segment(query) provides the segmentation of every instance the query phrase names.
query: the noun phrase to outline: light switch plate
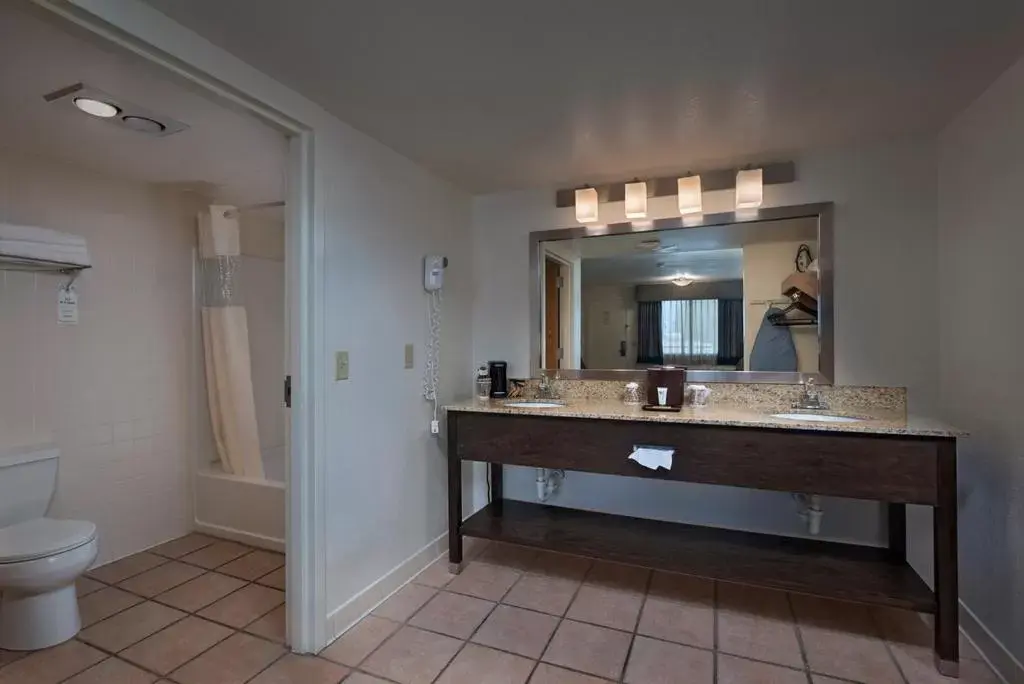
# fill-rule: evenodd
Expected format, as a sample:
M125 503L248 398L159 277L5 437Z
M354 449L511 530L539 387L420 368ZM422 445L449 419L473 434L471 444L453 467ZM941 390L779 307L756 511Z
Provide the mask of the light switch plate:
M405 354L404 367L407 369L412 369L414 366L414 345L411 343L407 343L405 346Z
M349 355L347 351L337 351L335 357L335 380L338 381L349 379Z

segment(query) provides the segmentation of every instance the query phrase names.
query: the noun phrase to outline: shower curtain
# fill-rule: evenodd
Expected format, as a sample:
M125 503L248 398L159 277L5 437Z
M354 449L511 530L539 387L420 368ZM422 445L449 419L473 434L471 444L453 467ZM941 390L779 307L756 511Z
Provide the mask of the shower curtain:
M212 205L200 214L198 235L202 285L202 329L207 389L212 429L218 454L225 473L264 480L252 380L247 316L238 287L240 262L240 240L238 212L234 206Z

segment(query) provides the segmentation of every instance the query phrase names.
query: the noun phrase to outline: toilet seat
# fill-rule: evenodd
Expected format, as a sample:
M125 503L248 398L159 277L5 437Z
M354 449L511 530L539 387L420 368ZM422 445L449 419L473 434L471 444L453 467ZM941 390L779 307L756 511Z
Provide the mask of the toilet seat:
M75 549L91 542L96 538L96 525L86 521L37 518L12 525L0 529L0 565L30 561L55 555Z

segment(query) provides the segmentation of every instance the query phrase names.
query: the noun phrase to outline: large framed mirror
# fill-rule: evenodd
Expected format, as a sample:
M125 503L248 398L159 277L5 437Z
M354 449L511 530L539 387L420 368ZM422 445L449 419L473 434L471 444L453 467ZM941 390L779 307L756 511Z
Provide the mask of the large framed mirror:
M533 376L557 373L564 378L627 380L643 376L649 366L672 365L688 368L688 380L699 382L756 382L797 383L811 377L828 384L834 379L832 203L822 203L534 232L530 234L531 354Z

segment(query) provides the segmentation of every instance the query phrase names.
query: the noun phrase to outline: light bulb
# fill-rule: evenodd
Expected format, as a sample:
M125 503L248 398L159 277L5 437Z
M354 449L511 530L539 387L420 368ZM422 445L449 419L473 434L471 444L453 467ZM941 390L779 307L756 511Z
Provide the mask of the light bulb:
M763 201L763 173L761 168L755 169L746 169L738 171L736 179L736 209L752 209L760 207Z
M116 116L120 113L120 109L114 105L104 101L83 97L73 99L74 105L83 112L101 118L111 118Z
M592 223L598 221L598 195L596 189L587 187L575 190L575 212L577 221L581 223Z
M647 216L647 184L643 181L634 181L625 185L625 216L630 219L643 218Z
M677 180L678 204L679 211L681 215L697 214L702 213L702 190L701 179L699 175L682 177Z

